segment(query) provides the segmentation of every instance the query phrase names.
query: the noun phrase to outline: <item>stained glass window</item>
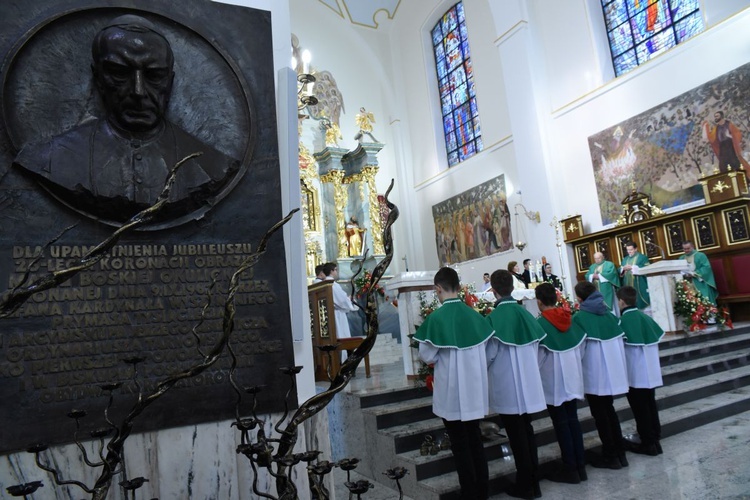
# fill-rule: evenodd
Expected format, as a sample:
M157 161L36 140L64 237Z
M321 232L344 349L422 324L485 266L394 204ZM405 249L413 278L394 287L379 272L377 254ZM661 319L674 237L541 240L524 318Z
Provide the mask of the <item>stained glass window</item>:
M699 0L601 0L614 68L618 77L666 50L704 30L704 23L699 8Z
M443 119L443 126L449 166L453 166L482 150L481 130L475 93L473 69L470 57L468 38L462 2L459 2L446 12L432 30L432 36Z

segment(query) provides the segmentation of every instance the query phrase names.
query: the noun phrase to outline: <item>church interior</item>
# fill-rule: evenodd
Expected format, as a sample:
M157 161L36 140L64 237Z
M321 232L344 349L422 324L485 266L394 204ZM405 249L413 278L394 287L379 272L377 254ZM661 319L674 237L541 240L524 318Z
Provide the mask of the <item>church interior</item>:
M367 0L196 0L270 12L279 171L280 218L295 208L301 210L283 229L283 251L274 256L285 268L290 359L297 368L295 407L336 385L335 373L347 363L322 348L316 266L336 261L338 277L349 295L358 293L365 282L350 282L361 266L370 273L386 261L374 312L381 323L365 360L324 409L298 426L294 452L321 451L318 463L356 457L351 473L339 465L325 477L326 494L309 491L315 475L302 463L289 468L289 479L298 486L293 498L349 498L358 480L362 498L460 499L458 479L450 450L439 446L444 437L442 422L431 413L432 397L410 338L432 300L432 276L443 265L456 269L467 294L483 297L483 274L529 260L534 282L553 273L568 298L601 253L617 267L627 256L627 242L634 241L663 275L648 277L652 303L648 315L664 317L660 354L664 386L656 389L664 435L664 454L655 457L629 454L630 466L617 471L590 469L588 482L570 486L543 480L540 487L545 498L744 498L750 495L750 468L744 454L750 438L750 294L750 196L743 164L750 159L750 0ZM250 467L238 447L248 444L231 427L233 419L208 420L133 433L124 448L125 479L146 478L131 498L246 500L277 497L278 478ZM716 279L719 310L725 309L734 329L712 322L693 332L674 315L674 279L685 239L708 256ZM80 490L55 486L53 477L36 466L34 453L4 448L0 457L0 498L9 486L42 480L45 486L27 498L57 500L84 497ZM504 498L504 485L515 473L511 452L496 418L488 417L486 441L492 498ZM625 37L604 14L636 9L649 30L658 31L665 16L675 23L676 43L661 36L642 42L635 30ZM45 452L47 461L64 476L92 484L98 475L86 468L76 444L57 444ZM560 456L551 422L542 412L534 417L542 476ZM710 136L719 114L739 130L732 138L740 166L722 166L723 150L713 149ZM587 451L600 445L588 408L578 403ZM614 399L624 435L637 432L625 397ZM348 314L353 337L370 335L360 313ZM257 409L266 424L279 420L282 411ZM126 500L131 492L117 486L105 497ZM612 40L632 48L613 57ZM388 202L398 207L398 219L390 220ZM387 225L392 233L392 245L382 234Z

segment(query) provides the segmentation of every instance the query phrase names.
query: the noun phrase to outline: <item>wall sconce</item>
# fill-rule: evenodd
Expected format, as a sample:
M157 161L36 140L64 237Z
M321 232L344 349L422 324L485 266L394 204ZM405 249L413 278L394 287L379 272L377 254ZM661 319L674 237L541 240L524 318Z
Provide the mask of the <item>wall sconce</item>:
M525 206L521 203L517 203L514 207L515 215L515 220L517 229L519 233L519 238L515 246L518 250L522 252L527 245L525 241L525 235L522 226L519 221L519 206L523 210L523 214L531 220L537 222L535 223L540 223L540 219L541 220L539 211L533 212L527 210Z
M309 73L309 65L311 58L311 53L307 50L302 51L302 71L297 76L297 90L298 110L301 110L308 106L313 106L317 104L318 100L313 94L313 89L316 79L313 74ZM298 64L296 58L292 56L292 66L296 71Z

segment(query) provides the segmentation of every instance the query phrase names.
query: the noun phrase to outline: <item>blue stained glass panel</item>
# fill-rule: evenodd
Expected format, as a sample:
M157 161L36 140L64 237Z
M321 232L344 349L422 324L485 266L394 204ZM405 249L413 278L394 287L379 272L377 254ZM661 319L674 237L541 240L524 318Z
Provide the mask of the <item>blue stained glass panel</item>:
M433 46L435 46L439 45L443 38L443 36L440 24L439 23L433 28L432 33L432 38Z
M476 144L476 150L477 152L481 152L483 149L483 141L481 137L479 136L477 136L477 138L475 142Z
M444 117L444 131L446 134L453 131L455 127L454 124L452 116L450 114Z
M632 49L614 59L614 64L616 75L621 75L633 69L638 66L638 61L635 54L635 50Z
M615 74L619 76L666 50L704 30L704 22L700 12L700 0L602 0L602 9L607 29Z
M625 6L625 0L616 0L603 7L607 30L611 30L628 20L628 13Z
M700 12L696 12L696 13L686 18L679 21L675 24L675 29L677 40L677 44L703 31L704 25Z
M672 15L673 20L677 21L690 14L698 10L699 6L698 0L670 0L670 4Z
M635 40L636 45L641 43L644 40L660 32L665 28L671 25L671 15L665 7L665 3L660 1L651 5L646 9L641 11L631 18L631 26Z
M612 55L617 56L633 47L633 41L629 22L621 25L609 33L609 39Z
M455 30L458 25L457 13L456 13L455 9L451 9L443 16L442 21L442 29L445 36L452 31Z
M478 107L476 101L473 74L467 28L465 21L462 4L459 2L442 17L431 32L436 64L443 119L443 127L449 166L452 166L481 150L481 129L478 119Z
M459 163L459 159L457 151L454 151L449 154L448 159L449 167L455 166Z
M640 64L652 58L659 53L676 45L676 41L672 30L666 30L647 40L647 41L636 47L637 57Z

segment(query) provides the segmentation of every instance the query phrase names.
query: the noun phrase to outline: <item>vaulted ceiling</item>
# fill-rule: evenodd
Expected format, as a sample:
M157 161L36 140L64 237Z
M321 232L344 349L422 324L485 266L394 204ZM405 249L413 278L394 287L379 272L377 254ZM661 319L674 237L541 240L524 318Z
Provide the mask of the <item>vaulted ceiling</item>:
M331 9L344 19L349 21L353 24L376 29L380 26L378 21L382 22L385 19L392 19L395 15L401 0L317 0ZM385 14L386 18L381 14Z

